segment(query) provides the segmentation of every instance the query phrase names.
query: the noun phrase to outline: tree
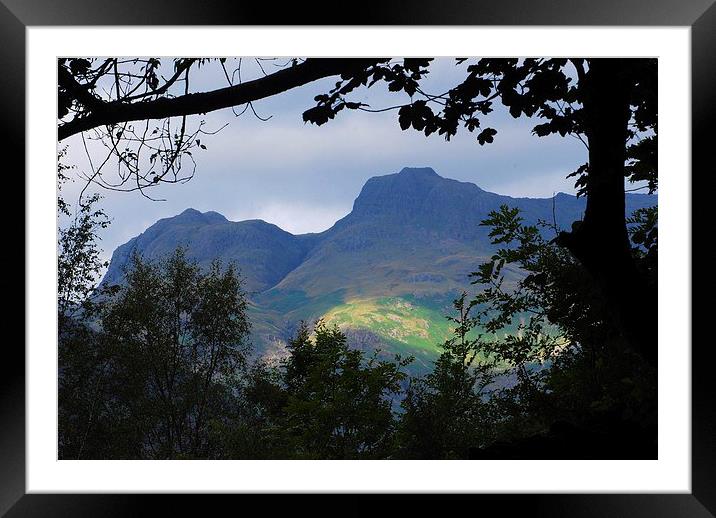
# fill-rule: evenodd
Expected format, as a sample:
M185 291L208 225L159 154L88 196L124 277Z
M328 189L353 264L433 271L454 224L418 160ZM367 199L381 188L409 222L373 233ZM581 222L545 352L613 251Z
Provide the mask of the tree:
M60 329L82 309L89 312L91 303L90 295L94 292L101 272L108 264L101 260L97 234L102 229L106 228L110 223L109 219L102 209L95 208L101 199L99 194L92 195L89 199L81 200L73 214L72 206L61 196L62 185L68 180L67 171L70 167L63 163L66 148L58 154L58 217L72 218L70 224L58 230L58 312Z
M127 428L126 432L134 439L134 446L142 457L159 458L209 458L213 450L209 431L212 420L221 420L235 397L234 389L246 360L249 323L246 317L246 303L239 276L232 265L224 268L216 261L205 272L187 259L182 249L177 249L171 257L159 263L148 262L135 253L126 275L126 283L112 300L104 304L101 321L104 344L110 358L108 370L112 385L106 405L116 414L125 416L113 432Z
M69 168L63 161L65 154L64 148L58 155L58 219L69 218L69 224L58 230L58 283L57 287L58 317L58 448L60 458L80 458L89 451L94 452L101 450L104 441L102 432L97 433L98 414L101 410L99 402L103 385L105 360L97 331L91 327L97 316L97 284L101 271L107 264L101 260L97 232L109 224L109 220L102 209L96 208L101 196L97 194L83 200L74 209L61 195L63 184L70 179L67 174ZM90 428L96 432L90 436Z
M284 414L288 396L283 378L284 373L280 366L265 359L258 359L249 368L243 380L239 397L235 406L227 409L226 419L212 423L211 433L218 446L216 458L231 459L285 459L295 457L296 453L293 449L293 445L286 437Z
M320 320L313 329L314 338L306 324L302 325L289 345L289 355L282 367L281 385L285 393L279 419L281 436L284 443L282 449L295 458L343 459L366 458L387 458L392 451L395 428L394 400L406 375L400 370L412 360L396 357L394 362L377 360L377 354L365 359L363 352L348 347L345 335L336 327L328 327Z
M470 315L477 303L467 300L467 295L464 291L453 303L457 316L447 316L455 325L454 336L443 344L443 351L435 363L434 370L423 378L412 378L402 404L404 411L400 424L398 454L403 457L425 459L454 458L467 458L469 449L490 442L493 430L487 401L489 385L494 381L496 363L485 356L485 345L481 336L474 336L476 320Z
M524 224L517 210L503 205L499 211L493 211L483 224L489 227L493 244L500 246L495 255L471 275L481 289L473 301L479 308L475 323L489 333L504 334L501 338L484 342L483 351L500 364L509 366L513 384L496 393L492 401L498 426L496 434L503 441L545 432L556 423L567 423L559 432L561 440L568 441L578 456L594 450L593 441L598 441L603 455L652 455L656 444L656 371L637 355L626 349L619 325L602 296L586 274L584 266L565 249L546 237L550 231L557 233L558 229L544 222L534 225ZM640 209L630 220L640 221L632 229L634 244L650 242L650 224ZM507 267L518 268L524 275L516 280L506 279L504 273ZM548 442L550 450L537 453L548 456L561 453L553 450L559 446ZM635 246L634 257L646 257L649 252ZM656 244L652 243L651 258L656 261ZM582 445L577 434L582 434Z

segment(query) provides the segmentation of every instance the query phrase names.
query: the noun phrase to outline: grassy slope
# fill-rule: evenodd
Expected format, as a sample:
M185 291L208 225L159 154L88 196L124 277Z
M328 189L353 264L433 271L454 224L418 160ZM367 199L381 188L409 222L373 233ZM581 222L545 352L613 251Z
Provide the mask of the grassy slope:
M268 306L252 305L250 318L254 324L255 345L262 354L275 357L285 355L285 345L293 334L300 320L313 322L321 318L329 325L335 324L345 332L352 346L365 350L369 354L378 349L382 358L392 358L395 354L414 357L414 362L407 370L413 374L424 374L432 369L434 361L442 351L442 344L453 336L454 324L445 317L453 313L451 303L454 297L448 294L386 296L382 297L346 297L345 292L335 292L326 296L310 299L300 292L287 293L277 293L270 298L261 301ZM519 319L500 332L500 336L516 332Z
M351 298L341 301L341 294L335 293L330 297L311 300L296 293L281 299L276 308L254 305L251 310L251 318L254 323L255 344L265 353L272 355L280 354L281 343L285 344L300 320L314 321L321 317L329 325L336 324L347 334L352 345L366 349L369 353L378 348L384 357L391 357L396 354L415 357L413 371L428 371L442 350L441 345L452 336L453 326L444 315L449 314L451 297L444 295L423 296L419 297L411 295L383 297ZM286 304L292 298L294 304Z
M450 337L452 330L450 323L445 317L449 306L449 299L445 297L422 297L418 299L410 295L385 297L348 298L340 292L312 299L299 292L279 293L267 298L262 297L251 305L249 315L253 325L253 342L259 354L280 355L280 348L287 343L301 320L312 322L322 318L329 325L336 324L349 335L349 340L358 346L366 341L366 334L371 344L368 349L380 348L386 355L400 354L404 356L413 355L416 359L416 366L428 367L441 351L440 344Z
M451 335L449 323L441 313L428 307L417 305L401 297L382 297L374 299L354 299L332 309L324 315L324 320L329 324L336 324L343 329L366 329L400 348L399 352L412 354L423 351L437 355L440 351L439 345Z

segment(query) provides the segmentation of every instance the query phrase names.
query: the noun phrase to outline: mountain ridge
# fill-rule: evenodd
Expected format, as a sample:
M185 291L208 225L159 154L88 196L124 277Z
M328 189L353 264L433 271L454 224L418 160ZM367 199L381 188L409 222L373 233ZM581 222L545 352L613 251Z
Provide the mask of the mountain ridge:
M536 221L545 208L560 214L558 225L565 229L583 213L584 199L560 191L550 198L513 197L489 192L470 182L456 180L440 176L432 167L404 167L399 172L370 177L364 184L349 213L322 232L294 234L261 219L232 221L216 211L202 212L190 207L176 215L160 219L141 233L118 247L113 254L102 282L119 282L122 275L121 268L128 260L134 249L154 259L169 251L163 244L172 249L179 245L189 246L201 240L198 230L208 226L224 226L221 238L232 238L239 243L261 239L274 242L282 248L283 264L269 272L244 271L245 277L257 274L257 279L248 279L249 291L266 291L280 285L283 280L303 264L326 238L370 226L362 237L344 241L342 246L350 250L360 249L372 237L391 239L390 232L383 232L382 236L375 236L375 227L390 219L393 224L410 224L420 229L446 233L459 240L485 239L487 232L479 226L477 217L483 216L505 203L520 208L526 221ZM657 195L627 193L627 204L636 208L656 204ZM461 202L455 211L468 211L469 229L460 221L444 217L444 206ZM218 238L211 247L215 257L225 259L232 255L226 248L227 243ZM260 259L263 254L238 254L243 271L251 259ZM207 260L199 250L190 250L190 255L197 256L201 264ZM177 227L183 227L184 232L178 231Z

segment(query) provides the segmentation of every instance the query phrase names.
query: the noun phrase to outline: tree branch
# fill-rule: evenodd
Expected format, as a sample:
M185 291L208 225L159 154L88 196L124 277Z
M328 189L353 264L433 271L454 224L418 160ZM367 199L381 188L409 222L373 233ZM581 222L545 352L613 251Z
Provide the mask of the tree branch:
M64 66L58 66L58 83L60 87L64 89L86 108L90 110L96 109L103 104L103 101L96 97L84 86L78 83L70 72Z
M112 102L93 107L87 115L78 117L58 126L58 140L61 141L75 134L100 126L147 119L161 119L176 116L199 114L246 103L268 97L322 78L358 70L385 60L381 59L355 59L337 58L335 59L308 59L304 62L255 80L232 86L207 92L187 94L173 98L164 97L155 100L132 103Z

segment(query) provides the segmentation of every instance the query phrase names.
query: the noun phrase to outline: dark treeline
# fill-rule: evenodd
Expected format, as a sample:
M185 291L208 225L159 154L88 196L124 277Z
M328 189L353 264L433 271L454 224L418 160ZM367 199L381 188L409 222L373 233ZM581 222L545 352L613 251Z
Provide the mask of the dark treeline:
M342 331L321 322L301 326L288 345L287 356L280 360L252 360L246 298L236 268L218 263L202 270L180 250L156 263L135 254L120 286L90 287L102 268L95 240L96 230L108 222L102 211L93 208L95 199L83 206L59 237L59 455L61 459L194 458L206 459L561 458L656 458L656 370L629 347L629 343L595 283L568 251L544 237L552 229L523 224L518 211L504 206L481 224L489 226L498 252L465 281L475 287L477 296L459 295L450 318L455 330L429 374L417 378L405 374L411 358L388 359L350 348ZM643 275L655 284L657 263L656 208L639 211L629 219L633 256ZM508 264L525 272L518 282L505 280L502 273Z

